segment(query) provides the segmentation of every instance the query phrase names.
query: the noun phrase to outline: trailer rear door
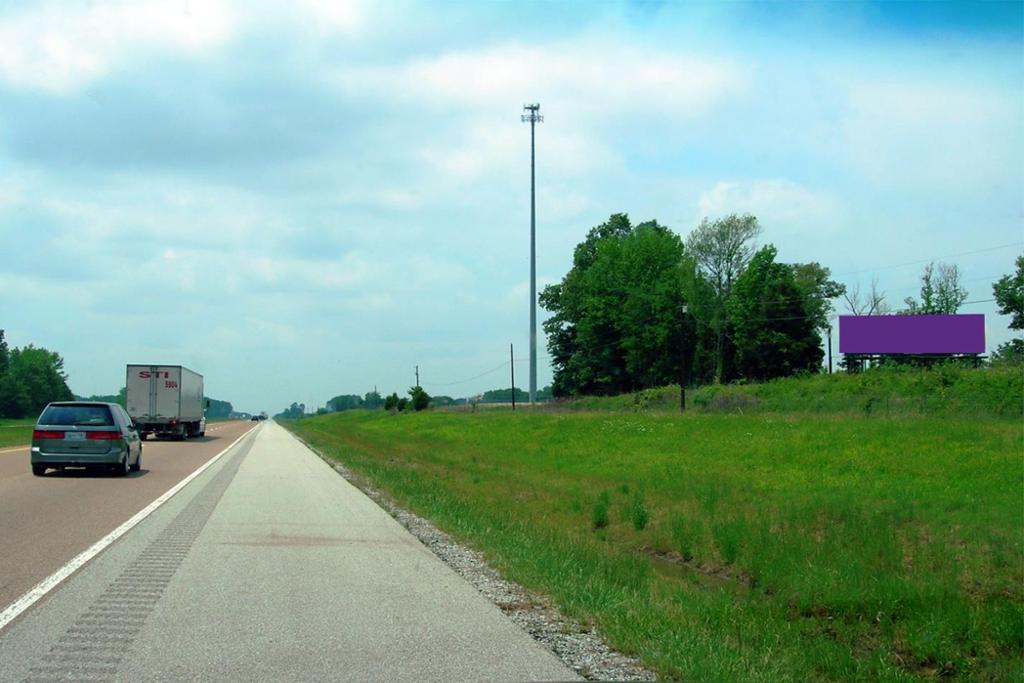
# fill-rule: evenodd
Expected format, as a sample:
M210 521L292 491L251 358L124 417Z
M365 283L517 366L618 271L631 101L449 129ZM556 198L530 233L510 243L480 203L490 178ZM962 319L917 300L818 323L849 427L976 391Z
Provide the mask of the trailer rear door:
M155 410L153 414L158 416L180 418L180 393L181 371L180 366L156 366L154 374L153 391L155 395Z

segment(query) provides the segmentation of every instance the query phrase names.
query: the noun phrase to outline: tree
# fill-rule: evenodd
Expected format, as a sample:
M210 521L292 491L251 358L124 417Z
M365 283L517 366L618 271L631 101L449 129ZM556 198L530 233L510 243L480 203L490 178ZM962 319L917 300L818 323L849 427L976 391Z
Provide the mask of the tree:
M411 405L416 412L422 411L429 407L431 398L423 388L419 386L415 386L410 388L409 392Z
M4 330L0 328L0 378L2 378L7 372L9 365L9 357L10 353L4 337Z
M854 315L885 315L891 313L891 308L885 301L885 293L878 288L878 282L877 277L872 279L871 289L862 300L859 283L843 294L848 310Z
M394 392L386 398L383 405L384 409L390 411L398 409L398 405L400 400L396 392Z
M360 408L363 406L363 399L357 395L340 395L332 398L326 403L326 410L333 412L337 412Z
M122 387L117 394L109 395L99 395L81 396L75 395L75 399L78 400L104 402L116 403L122 407L126 407L126 388ZM209 409L206 414L209 418L211 415Z
M539 303L553 314L544 324L555 374L552 390L555 396L618 393L672 382L678 379L683 332L681 312L687 275L694 269L678 236L653 220L633 227L625 214L614 214L604 223L590 230L585 240L576 247L572 268L560 283L544 288Z
M384 400L378 392L375 390L366 394L363 399L363 407L369 410L374 410L384 406Z
M289 408L274 416L277 419L298 419L304 417L306 412L306 407L304 403L299 403L293 402Z
M225 418L230 416L234 411L232 404L229 402L212 398L207 399L209 405L206 411L206 418Z
M820 309L816 294L807 292L798 282L794 267L775 262L777 251L773 245L766 245L755 254L742 274L737 278L728 303L728 313L733 326L738 370L745 377L761 380L790 375L800 371L819 372L823 354L817 329Z
M0 379L0 417L21 418L38 415L50 401L73 400L74 396L66 382L67 377L63 370L63 359L56 353L29 345L23 348L15 348L8 353L7 370Z
M993 284L993 292L1000 315L1012 315L1009 328L1015 330L1024 330L1024 255L1016 257L1016 273L1012 275L1005 275ZM1024 364L1024 338L1014 338L1008 342L1000 345L993 355L992 360L993 364Z
M792 264L791 268L793 272L794 281L801 294L806 313L818 331L822 331L831 327L831 323L835 310L833 300L846 294L846 286L830 279L830 269L815 262L801 264Z
M925 266L921 278L920 303L909 296L904 300L907 307L905 313L933 315L940 314L955 314L967 297L967 291L960 286L960 274L957 266L939 262L937 272L934 261Z
M754 253L753 242L761 232L757 219L751 215L732 214L709 223L706 217L687 238L686 247L701 274L707 281L713 294L714 307L710 324L715 333L715 381L720 383L725 374L727 303L733 284L746 267Z
M511 388L489 390L485 391L482 396L481 402L486 403L508 403L512 402L513 392ZM518 402L524 402L528 401L528 393L517 387L515 390L515 400Z
M1018 338L1014 338L998 347L993 353L990 359L991 364L995 366L1010 365L1018 366L1024 364L1024 339Z
M1016 273L1012 275L1005 275L993 284L993 294L1001 315L1011 315L1010 329L1019 330L1024 329L1024 255L1016 257ZM2 344L2 331L0 331L0 344Z

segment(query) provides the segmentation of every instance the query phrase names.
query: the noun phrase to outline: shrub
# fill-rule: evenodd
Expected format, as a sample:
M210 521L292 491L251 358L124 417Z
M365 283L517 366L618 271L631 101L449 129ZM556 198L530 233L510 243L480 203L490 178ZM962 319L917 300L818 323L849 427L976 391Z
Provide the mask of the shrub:
M419 386L415 386L410 388L409 392L411 405L414 410L418 412L426 409L430 404L431 398L423 388Z

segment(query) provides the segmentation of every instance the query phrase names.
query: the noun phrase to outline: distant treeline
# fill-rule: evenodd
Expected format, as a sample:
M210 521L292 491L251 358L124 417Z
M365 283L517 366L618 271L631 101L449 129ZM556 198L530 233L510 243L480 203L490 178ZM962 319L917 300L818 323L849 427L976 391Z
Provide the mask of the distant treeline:
M30 344L22 348L9 348L6 342L4 330L0 329L0 418L20 419L37 417L45 406L52 401L79 400L110 402L126 407L126 391L123 386L117 394L84 396L74 395L67 383L67 376L63 369L64 361L59 354ZM233 411L232 403L211 398L209 408L206 414L208 418L228 417Z
M422 388L412 387L409 391L409 397L399 397L396 392L384 397L374 390L362 396L351 394L342 394L329 399L325 406L316 410L315 414L323 414L358 409L374 410L379 409L402 411L411 406L417 411L428 407L434 408L465 405L475 403L512 403L512 388L493 389L468 398L455 398L445 395L429 396ZM307 415L305 403L293 402L290 407L275 415L275 419L295 419ZM548 385L537 391L537 400L542 401L550 400L553 396L552 386ZM516 401L524 403L529 401L528 392L517 387L515 391Z
M206 399L209 403L209 407L206 411L206 418L228 418L234 412L232 404L228 401L224 401L207 397ZM74 395L75 400L106 402L115 403L123 407L127 407L126 400L126 388L122 387L117 394L111 395L96 395L84 396Z

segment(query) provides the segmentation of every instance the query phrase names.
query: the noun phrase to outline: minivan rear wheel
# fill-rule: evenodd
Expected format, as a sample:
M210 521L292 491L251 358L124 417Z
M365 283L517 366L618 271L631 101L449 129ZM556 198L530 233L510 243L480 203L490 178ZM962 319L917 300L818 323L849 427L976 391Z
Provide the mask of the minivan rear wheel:
M34 476L43 476L47 470L47 466L43 464L39 464L33 463L31 467L32 467L32 472Z
M129 461L130 457L130 452L126 453L124 458L119 464L115 466L115 472L117 476L125 476L129 473L130 469Z

